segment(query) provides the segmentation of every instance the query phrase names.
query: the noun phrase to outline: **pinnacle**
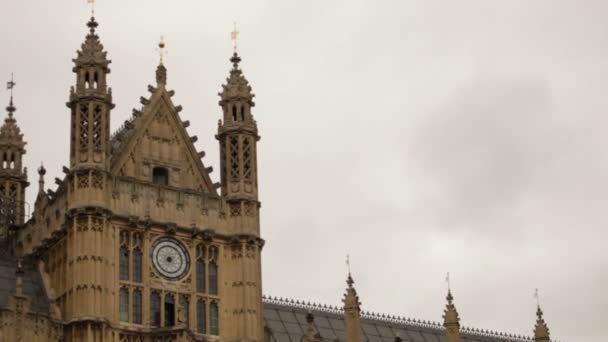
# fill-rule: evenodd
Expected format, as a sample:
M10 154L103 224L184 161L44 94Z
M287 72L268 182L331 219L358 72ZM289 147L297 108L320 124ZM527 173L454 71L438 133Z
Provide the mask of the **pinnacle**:
M238 69L238 65L241 61L242 60L241 58L236 51L235 51L230 59L230 60L233 64L233 68L236 69Z
M354 282L354 281L350 273L350 271L347 278L347 281L346 282L349 287L349 288L353 288Z
M167 81L167 69L162 62L158 65L156 72L156 77L157 85L165 85Z
M93 16L92 16L87 25L89 27L90 31L91 34L95 34L95 30L99 25L98 23Z
M9 104L6 108L9 117L6 119L6 123L7 122L13 118L13 114L16 110L16 108L13 103L13 97L11 96Z

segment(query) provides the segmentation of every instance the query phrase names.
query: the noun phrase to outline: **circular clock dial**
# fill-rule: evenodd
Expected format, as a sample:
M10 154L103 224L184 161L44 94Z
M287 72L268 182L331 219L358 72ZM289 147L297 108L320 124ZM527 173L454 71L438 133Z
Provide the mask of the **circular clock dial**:
M164 277L171 280L175 280L180 279L187 274L190 264L189 254L183 245L177 240L170 238L160 238L153 244L151 257L155 269Z

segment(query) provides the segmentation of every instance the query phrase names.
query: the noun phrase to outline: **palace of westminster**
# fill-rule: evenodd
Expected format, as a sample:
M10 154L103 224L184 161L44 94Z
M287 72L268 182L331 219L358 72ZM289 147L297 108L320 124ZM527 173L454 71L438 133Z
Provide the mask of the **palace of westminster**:
M88 33L73 61L74 83L70 90L64 124L70 124L69 168L63 167L63 179L55 178L55 190L45 190L45 168L38 168L38 190L31 215L25 216L25 191L29 183L24 161L26 141L15 116L16 109L12 95L0 134L0 342L84 341L88 342L285 341L344 341L467 342L550 341L548 329L539 306L532 336L527 337L462 327L450 290L441 323L363 312L350 273L340 308L262 295L261 254L264 244L259 224L260 204L258 200L257 143L260 137L252 112L254 94L239 65L241 59L235 51L230 59L232 67L219 95L219 105L222 113L216 136L220 151L220 183L214 183L209 176L212 169L203 164L204 153L194 149L196 138L187 133L189 122L180 120L181 107L172 103L173 90L167 89L167 70L161 61L156 70L156 85L147 87L151 95L141 98L142 105L114 134L110 133L110 114L114 106L108 80L110 62L97 33L98 24L93 16L88 23Z

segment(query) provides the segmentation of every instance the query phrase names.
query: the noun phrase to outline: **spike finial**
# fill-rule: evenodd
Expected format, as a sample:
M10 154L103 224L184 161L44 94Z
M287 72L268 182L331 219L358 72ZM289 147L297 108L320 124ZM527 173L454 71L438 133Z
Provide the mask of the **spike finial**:
M91 17L89 21L87 23L87 27L89 27L90 34L93 35L95 34L95 30L99 25L97 21L96 21L94 17Z
M233 30L231 33L231 39L233 43L233 52L236 53L237 51L237 47L239 31L237 29L237 25L235 21L233 24Z
M160 57L160 64L163 64L164 60L164 56L166 53L165 49L166 45L164 38L165 37L161 35L160 38L160 40L158 44L158 49Z
M10 90L10 99L9 104L6 108L7 111L10 119L11 118L13 117L13 113L16 111L16 107L15 107L13 102L14 94L14 87L16 86L16 82L14 80L14 76L12 72L10 81L7 82L7 90Z
M95 0L87 0L87 2L90 6L91 4L91 16L94 17L95 13Z
M348 271L347 284L351 289L353 287L354 281L351 274L350 257L347 253L346 262L347 267Z

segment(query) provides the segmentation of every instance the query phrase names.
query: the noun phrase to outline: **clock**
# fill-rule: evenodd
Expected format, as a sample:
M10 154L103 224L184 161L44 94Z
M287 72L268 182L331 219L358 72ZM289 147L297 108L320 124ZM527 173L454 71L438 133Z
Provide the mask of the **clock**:
M190 257L188 252L182 243L175 239L167 237L157 239L154 243L151 250L151 256L154 267L163 277L169 280L178 280L184 277L188 273L190 266Z

